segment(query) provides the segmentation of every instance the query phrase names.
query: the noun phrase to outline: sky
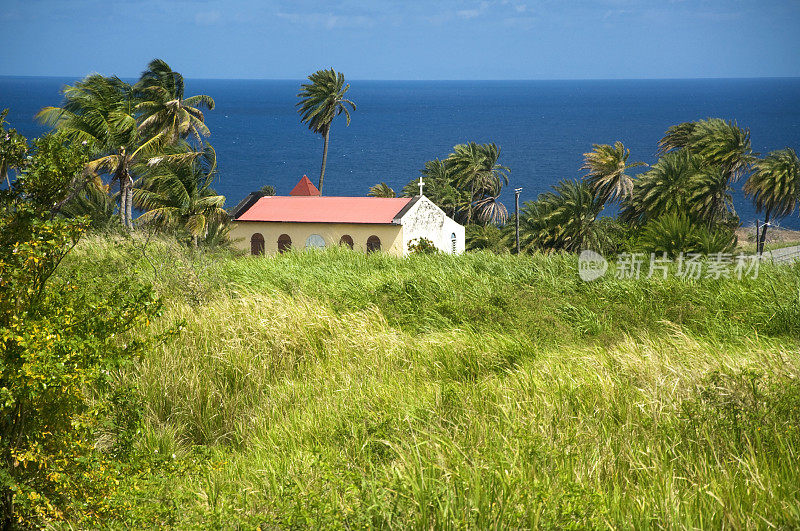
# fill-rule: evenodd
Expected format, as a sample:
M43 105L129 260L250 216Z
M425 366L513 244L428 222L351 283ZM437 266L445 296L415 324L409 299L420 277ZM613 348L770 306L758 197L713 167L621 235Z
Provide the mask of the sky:
M0 75L79 76L94 72L135 78L152 58L159 56L187 78L299 79L320 68L334 67L352 79L594 79L800 76L800 0L261 0L0 0Z

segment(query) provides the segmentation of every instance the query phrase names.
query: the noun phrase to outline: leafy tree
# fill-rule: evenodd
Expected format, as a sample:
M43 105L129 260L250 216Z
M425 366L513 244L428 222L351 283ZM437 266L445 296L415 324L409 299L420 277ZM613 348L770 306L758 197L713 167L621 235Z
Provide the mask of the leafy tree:
M195 160L190 164L186 164L181 161L155 164L147 170L147 178L143 186L134 190L134 203L145 211L139 219L144 223L151 223L159 227L176 227L189 233L193 247L197 246L199 238L206 236L210 222L226 220L227 212L223 209L225 197L216 193L211 186L216 175L216 156L212 147L207 144L204 156Z
M535 249L577 251L589 248L598 249L601 235L597 221L598 216L603 207L603 202L594 192L590 184L584 181L562 180L554 186L552 191L540 194L536 201L525 203L520 213L520 244L527 250Z
M36 197L38 192L27 187L35 182L24 177L15 181L13 190L0 193L0 525L3 529L39 527L46 520L67 516L71 509L99 512L106 506L105 489L110 488L108 474L100 464L102 458L93 447L97 427L105 418L107 392L111 384L109 373L140 353L148 343L128 337L129 330L143 326L159 312L159 306L149 289L123 289L109 294L76 295L70 280L52 281L51 277L61 261L76 244L85 226L79 221L52 217L27 198ZM55 196L67 195L68 191L64 189Z
M765 212L765 219L762 231L757 244L757 252L762 254L768 225L771 218L781 218L792 214L797 207L800 200L800 161L794 150L790 148L785 148L771 153L764 158L755 162L755 170L745 184L744 190L747 195L752 197L758 212Z
M602 144L594 144L592 151L584 154L584 163L580 168L588 172L586 178L597 196L606 203L624 200L632 193L633 185L633 178L625 172L631 168L646 165L641 162L627 163L630 153L621 142L617 141L613 146Z
M301 100L297 103L298 111L301 115L301 122L307 123L310 130L321 135L324 140L323 155L318 189L323 192L324 177L330 136L330 130L334 119L341 114L345 114L347 126L350 124L350 113L348 107L352 110L356 111L356 104L344 97L350 86L345 83L344 75L332 69L326 70L320 70L308 76L309 83L302 84L298 96Z
M371 186L367 195L371 197L392 198L396 197L395 191L384 182Z
M141 135L152 136L160 133L168 144L175 144L178 140L192 135L198 143L202 143L202 136L208 136L210 132L204 121L204 116L200 108L204 107L209 110L213 110L215 105L214 99L206 95L198 95L184 98L184 80L181 74L172 70L166 62L160 59L154 59L148 65L134 88L142 101L136 104L135 109L138 114L138 129Z
M14 187L18 193L18 197L28 202L40 212L49 212L51 218L57 214L84 189L87 183L86 166L89 160L89 150L87 146L66 141L58 135L48 134L34 141L33 155L18 177L20 186Z
M97 180L91 182L64 204L59 213L67 218L87 218L92 229L109 229L113 227L118 227L118 220L115 215L115 203L109 191L109 186Z
M5 119L10 109L4 109L0 114L0 180L5 180L8 188L10 188L11 184L9 176L9 170L20 170L25 164L28 148L26 139L14 129L10 129L6 130L4 126L9 123Z
M276 190L274 186L270 185L263 185L259 190L263 196L275 196L276 194Z

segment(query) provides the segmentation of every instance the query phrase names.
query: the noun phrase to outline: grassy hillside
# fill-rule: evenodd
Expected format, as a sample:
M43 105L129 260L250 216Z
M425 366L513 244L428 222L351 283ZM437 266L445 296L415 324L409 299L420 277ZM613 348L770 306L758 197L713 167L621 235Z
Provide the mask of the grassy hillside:
M673 279L579 281L575 256L515 257L476 253L463 256L418 256L402 259L337 250L259 258L193 253L162 241L96 239L85 240L60 268L60 279L81 281L87 292L129 280L154 284L166 307L157 329L182 322L182 333L118 377L139 391L144 422L136 440L135 471L121 483L111 502L122 508L112 526L171 525L178 527L290 526L387 527L755 527L800 525L800 359L800 268L762 267L758 279L687 280Z

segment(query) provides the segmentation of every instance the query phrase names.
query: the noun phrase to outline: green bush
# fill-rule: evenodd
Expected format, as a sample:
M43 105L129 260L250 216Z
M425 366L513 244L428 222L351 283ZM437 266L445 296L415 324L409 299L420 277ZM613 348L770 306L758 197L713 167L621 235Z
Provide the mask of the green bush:
M737 240L734 232L723 228L712 230L683 214L668 214L649 222L643 227L637 243L638 248L646 252L659 254L666 253L668 257L675 258L681 253L696 253L705 254L730 253L734 250Z
M411 254L434 254L438 252L438 250L435 245L432 241L423 237L419 237L421 238L414 239L408 242L408 249Z
M109 433L116 434L122 451L133 427L116 405L131 401L112 387L112 374L143 351L148 343L145 336L131 337L130 331L147 325L161 310L151 290L126 281L97 294L82 293L70 279L51 279L56 269L77 242L85 227L85 223L54 218L33 208L34 202L19 202L28 180L20 179L12 192L3 192L0 205L0 522L3 528L32 527L53 519L78 518L85 512L101 515L110 509L105 498L114 480L105 457L95 450L96 435L103 422ZM108 419L105 414L116 409L121 414Z

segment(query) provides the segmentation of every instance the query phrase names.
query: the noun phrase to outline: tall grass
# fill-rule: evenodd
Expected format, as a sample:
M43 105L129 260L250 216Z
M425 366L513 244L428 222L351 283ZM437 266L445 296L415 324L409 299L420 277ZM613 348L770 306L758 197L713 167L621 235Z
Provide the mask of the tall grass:
M260 258L197 254L166 243L97 239L84 242L60 273L69 277L82 276L90 287L134 277L154 284L166 301L161 327L181 320L186 328L177 339L153 351L123 378L140 389L146 421L138 445L143 454L175 455L175 463L120 494L150 508L127 523L187 527L523 527L576 528L599 527L755 528L800 526L800 363L798 355L800 269L764 267L757 279L672 279L579 281L574 256L422 256L403 259L338 250Z

